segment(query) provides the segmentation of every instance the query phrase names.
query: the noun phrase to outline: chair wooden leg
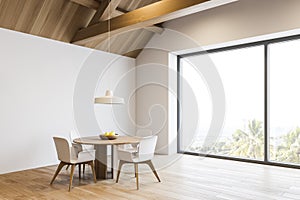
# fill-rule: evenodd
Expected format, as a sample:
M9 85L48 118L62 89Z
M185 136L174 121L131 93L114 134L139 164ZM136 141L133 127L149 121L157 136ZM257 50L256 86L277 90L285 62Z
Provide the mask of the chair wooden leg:
M146 164L148 164L148 165L151 169L158 180L160 183L161 181L157 173L151 160L147 161Z
M70 165L68 164L66 168L67 171Z
M134 163L135 172L136 182L137 190L139 190L139 185L138 172L138 163Z
M81 164L78 164L78 168L79 176L79 181L81 178Z
M85 172L85 164L83 164L83 175Z
M134 173L134 177L136 178L136 173ZM135 166L133 165L134 170L135 170Z
M118 183L121 171L121 169L123 165L125 162L121 160L120 159L119 163L117 175L116 183Z
M59 164L55 173L50 183L51 184L52 184L59 173L63 167L63 166L67 164L63 162L59 162L61 163Z
M73 164L71 167L70 179L69 188L69 193L72 187L73 176L74 174L75 165Z
M88 163L90 166L93 174L94 182L96 183L97 182L95 170L94 161L92 161Z

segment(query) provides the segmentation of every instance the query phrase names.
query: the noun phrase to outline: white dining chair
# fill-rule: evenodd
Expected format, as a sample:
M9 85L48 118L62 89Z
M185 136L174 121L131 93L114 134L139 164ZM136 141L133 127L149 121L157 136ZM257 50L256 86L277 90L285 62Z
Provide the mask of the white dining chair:
M152 137L143 138L138 145L137 148L128 148L130 149L122 148L118 148L117 152L119 160L119 163L117 176L116 183L118 183L122 167L124 164L129 163L134 164L136 183L137 189L139 189L138 165L139 164L146 164L149 166L159 182L161 182L161 181L157 173L151 160L153 159L154 155L155 148L157 140L157 136L150 136Z
M70 145L67 139L58 137L53 137L57 153L58 159L61 161L57 168L57 169L50 183L51 185L61 170L65 165L70 165L71 167L70 177L69 190L70 191L72 187L72 184L75 167L77 165L85 164L89 164L92 170L94 181L96 184L96 176L94 166L95 154L95 150L88 150L83 151Z

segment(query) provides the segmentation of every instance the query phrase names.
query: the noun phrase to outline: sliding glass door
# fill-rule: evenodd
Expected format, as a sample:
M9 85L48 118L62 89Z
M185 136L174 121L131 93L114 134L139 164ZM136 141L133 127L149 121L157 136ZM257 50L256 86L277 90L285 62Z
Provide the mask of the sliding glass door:
M209 149L203 145L208 133L212 113L211 108L211 102L208 85L205 85L205 81L201 75L201 71L205 66L199 66L191 65L189 61L196 58L183 58L181 70L183 77L193 90L198 102L198 109L199 127L195 135L193 143L189 146L188 150L193 152L208 153L212 154L236 157L262 160L264 156L264 63L263 46L254 46L256 47L245 48L208 54L217 70L221 78L225 92L226 109L225 120L223 129L213 146ZM187 97L184 90L185 86L183 80L183 90L181 96L182 103L189 102L190 97ZM191 120L188 115L183 115L182 124L184 125ZM196 55L196 57L203 57L207 55ZM183 133L183 138L187 134ZM183 105L183 113L185 108Z
M300 168L300 55L300 36L291 36L289 37L281 38L211 50L207 52L196 52L178 56L179 62L178 68L180 73L178 93L180 94L178 113L180 122L179 152L205 155L252 162ZM212 146L208 148L204 144L208 134L212 118L214 114L210 90L201 71L205 68L205 63L196 66L190 61L196 58L204 60L205 55L211 60L221 79L224 88L226 112L222 130ZM195 96L197 116L191 116L185 111L185 107L191 106L191 98L185 95L187 90L191 90ZM198 121L194 136L190 135L191 129L189 125L196 117Z

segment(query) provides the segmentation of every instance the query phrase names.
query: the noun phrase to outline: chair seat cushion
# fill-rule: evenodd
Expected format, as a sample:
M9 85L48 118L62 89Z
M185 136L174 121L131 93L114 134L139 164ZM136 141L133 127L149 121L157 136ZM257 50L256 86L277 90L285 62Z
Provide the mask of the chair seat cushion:
M78 158L76 159L72 159L71 162L73 164L81 163L90 161L95 159L95 150L85 150L87 151L82 151L78 153Z

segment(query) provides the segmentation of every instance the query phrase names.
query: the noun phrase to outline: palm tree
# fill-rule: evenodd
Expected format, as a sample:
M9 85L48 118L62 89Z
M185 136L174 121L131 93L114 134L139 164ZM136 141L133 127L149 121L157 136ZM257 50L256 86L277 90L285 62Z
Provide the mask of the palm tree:
M296 128L285 135L281 136L282 142L281 141L281 145L278 146L276 150L276 161L285 162L295 163L299 163L300 145L300 128L298 127L296 127Z
M232 140L230 140L227 144L228 148L230 148L228 155L238 157L242 157L254 159L262 159L264 155L264 133L262 125L262 122L254 119L248 122L248 126L245 130L239 129L235 131L232 136Z
M232 138L228 139L225 141L218 141L214 146L210 147L204 147L200 145L192 148L190 149L195 152L200 152L213 154L217 154L229 156L240 157L255 159L262 159L264 154L264 137L262 125L262 122L254 119L249 121L246 130L238 129L232 134Z

